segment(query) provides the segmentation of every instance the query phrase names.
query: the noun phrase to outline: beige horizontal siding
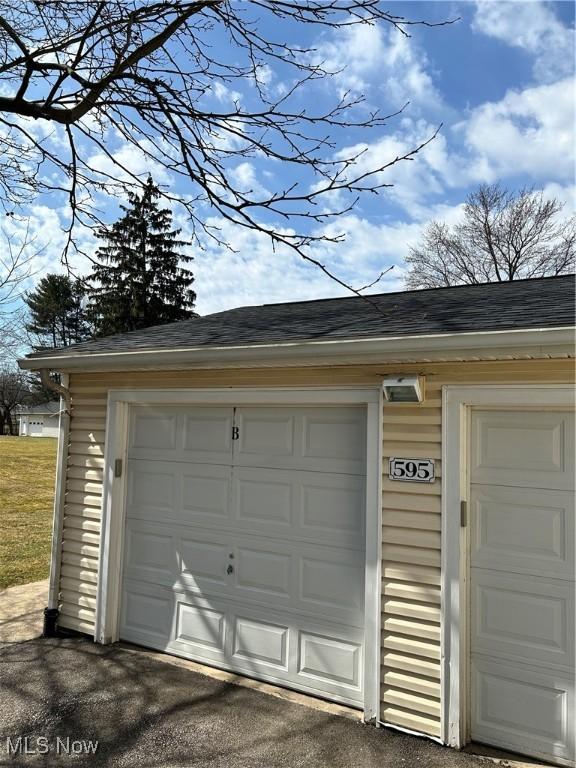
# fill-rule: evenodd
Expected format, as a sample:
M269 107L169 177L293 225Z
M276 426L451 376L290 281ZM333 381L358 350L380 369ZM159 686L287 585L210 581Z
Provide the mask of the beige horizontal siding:
M106 395L104 391L97 407L90 401L72 398L62 542L62 562L60 576L60 623L63 627L93 634L95 622L95 599L97 587L101 523L103 468L103 448L98 444L96 453L94 446L96 433L101 444L104 440L106 417Z
M385 374L418 373L426 376L426 400L420 404L387 404L383 413L383 517L381 718L384 722L438 737L440 733L440 545L441 514L440 481L442 474L441 456L442 384L558 383L574 381L573 361L557 359L456 363L335 366L323 368L152 372L73 374L70 383L72 403L63 536L60 593L61 625L86 633L94 632L107 394L110 388L149 388L243 386L269 387L363 385L379 382ZM435 458L437 482L430 485L394 482L388 479L389 457Z

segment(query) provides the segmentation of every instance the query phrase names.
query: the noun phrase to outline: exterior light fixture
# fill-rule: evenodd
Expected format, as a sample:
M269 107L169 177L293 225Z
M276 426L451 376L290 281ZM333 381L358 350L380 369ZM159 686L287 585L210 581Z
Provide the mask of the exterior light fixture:
M383 381L383 390L385 398L390 402L404 403L417 402L422 402L424 399L424 386L425 382L424 377L412 375L408 376L386 377Z

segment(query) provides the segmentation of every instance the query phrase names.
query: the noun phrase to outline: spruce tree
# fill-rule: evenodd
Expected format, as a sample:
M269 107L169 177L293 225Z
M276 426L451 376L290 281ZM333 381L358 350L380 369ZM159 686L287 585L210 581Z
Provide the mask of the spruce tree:
M194 315L193 309L196 296L191 287L194 280L192 272L181 265L190 263L193 258L181 250L191 244L179 239L181 230L172 228L172 211L158 207L160 192L150 176L140 194L129 192L129 204L121 207L125 214L110 227L99 231L99 237L106 243L97 250L96 257L99 263L94 267L91 278L92 287L90 291L91 311L97 337L129 331L189 318Z
M85 340L91 336L85 310L85 290L81 281L62 274L49 274L40 280L35 289L27 294L24 300L29 310L29 320L26 324L26 330L35 335L39 347L64 347Z

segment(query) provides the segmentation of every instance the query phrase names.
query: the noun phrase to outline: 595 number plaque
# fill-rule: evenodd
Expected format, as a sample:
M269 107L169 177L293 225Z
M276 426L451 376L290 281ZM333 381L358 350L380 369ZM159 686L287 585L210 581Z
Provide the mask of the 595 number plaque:
M435 479L435 467L434 460L429 459L389 458L389 478L392 480L418 482L427 482L432 483Z

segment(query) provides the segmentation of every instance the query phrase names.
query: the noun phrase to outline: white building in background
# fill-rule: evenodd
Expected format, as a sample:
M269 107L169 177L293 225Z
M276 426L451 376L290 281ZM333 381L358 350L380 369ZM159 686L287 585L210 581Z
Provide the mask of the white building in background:
M21 407L17 413L19 421L19 435L30 437L47 437L58 438L59 416L60 405L58 401L54 401L35 406L25 407Z

